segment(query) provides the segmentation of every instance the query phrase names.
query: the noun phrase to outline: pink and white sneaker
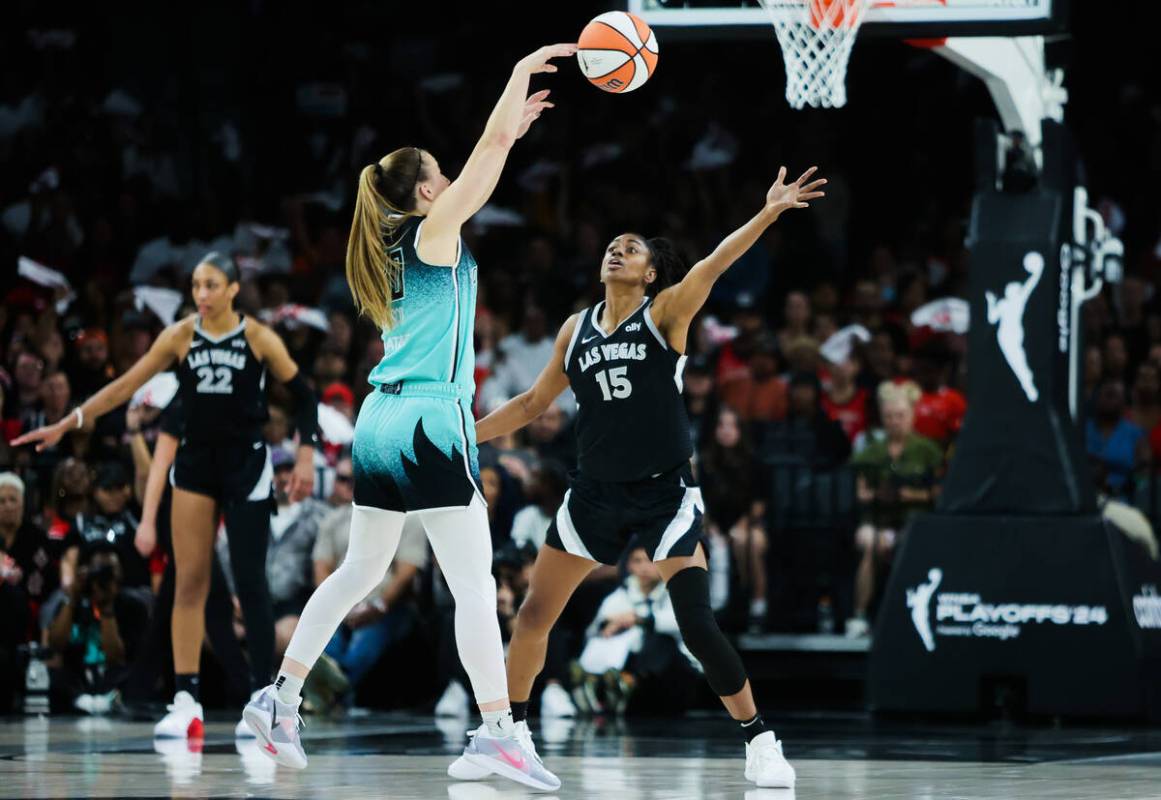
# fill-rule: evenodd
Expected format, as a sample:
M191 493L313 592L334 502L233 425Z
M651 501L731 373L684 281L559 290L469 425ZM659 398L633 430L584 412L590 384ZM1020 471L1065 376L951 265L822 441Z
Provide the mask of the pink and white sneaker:
M162 739L204 739L204 716L202 707L188 692L180 691L175 694L173 703L167 706L167 715L154 726L154 737Z
M284 704L277 696L276 689L272 684L253 697L243 710L243 719L256 735L262 752L279 764L297 769L304 769L308 764L299 733L304 724L298 712L301 705L301 697L295 705Z
M561 784L559 778L545 768L535 749L526 721L516 724L515 735L508 737L492 737L485 725L468 734L471 738L461 757L449 767L448 775L459 780L479 780L489 774L494 774L542 791L551 791L559 788Z

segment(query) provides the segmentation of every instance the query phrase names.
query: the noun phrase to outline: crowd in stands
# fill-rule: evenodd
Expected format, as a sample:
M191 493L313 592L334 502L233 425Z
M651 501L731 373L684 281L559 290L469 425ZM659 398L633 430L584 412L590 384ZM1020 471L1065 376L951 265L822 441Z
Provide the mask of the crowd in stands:
M168 556L139 534L145 477L167 397L163 385L40 453L8 444L19 434L62 418L143 355L165 323L190 312L188 272L211 249L232 256L244 276L239 306L275 325L324 405L316 497L291 504L286 493L294 445L285 397L272 385L266 438L273 451L276 495L267 568L281 654L309 594L344 558L352 498L350 428L384 347L376 332L354 315L343 268L357 170L400 144L423 143L451 170L466 155L504 75L502 65L478 79L431 36L392 48L320 32L311 51L333 49L314 70L286 68L287 53L268 44L225 61L143 74L109 52L92 24L61 28L16 25L0 33L0 260L5 266L0 325L0 714L23 692L30 657L48 665L53 709L104 713L133 669L148 661L147 700L166 696L165 647L145 636ZM877 132L885 151L870 164L824 116L790 118L699 76L675 57L662 68L688 81L664 83L626 104L600 103L562 80L557 108L516 149L499 191L464 234L481 265L476 330L477 416L528 388L550 357L557 328L568 314L600 299L599 264L606 241L626 228L669 237L691 262L754 210L781 161L819 163L830 182L826 203L769 233L724 276L691 334L684 388L705 512L713 607L729 630L868 633L885 572L912 515L932 507L968 406L964 336L914 325L911 314L930 301L965 295L967 256L963 243L971 185L962 128L971 126L957 104L987 108L979 88L949 88L915 124L933 133L918 148ZM1161 257L1157 188L1141 186L1137 194L1096 194L1109 225L1127 239L1129 277L1085 306L1085 442L1100 490L1157 509L1153 466L1161 455L1161 301L1153 278ZM698 666L682 647L659 576L641 550L630 549L620 565L597 570L571 603L550 645L541 708L555 715L650 706L650 683L692 697ZM392 569L338 630L306 695L313 709L413 701L364 680L377 669L405 669L446 713L461 713L470 703L451 634L450 599L420 529L406 530ZM528 586L528 571L575 467L574 399L567 393L525 430L480 448L505 637ZM1161 142L1161 104L1128 90L1104 109L1109 148L1118 130L1139 127ZM207 609L245 647L241 616L226 595ZM863 136L878 112L854 107L843 123ZM301 21L261 17L271 41ZM229 557L224 528L217 551L230 593ZM196 99L200 85L214 86L221 104ZM886 99L889 109L914 114L907 99ZM229 688L232 660L216 649ZM1142 151L1157 175L1161 150ZM742 49L736 58L771 68ZM890 196L910 183L924 191Z

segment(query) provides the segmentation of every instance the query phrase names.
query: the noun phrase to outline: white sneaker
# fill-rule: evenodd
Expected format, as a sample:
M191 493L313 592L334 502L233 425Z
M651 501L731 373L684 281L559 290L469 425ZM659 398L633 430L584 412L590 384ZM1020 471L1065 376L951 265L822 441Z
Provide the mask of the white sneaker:
M204 739L204 716L201 704L195 701L188 692L180 691L175 695L173 703L167 706L167 715L154 726L154 738L195 739Z
M560 787L560 780L545 768L536 752L526 721L517 724L514 736L497 738L490 735L485 724L470 734L471 738L461 757L449 767L448 774L455 779L456 773L463 774L467 771L461 761L477 767L475 774L479 777L468 779L480 779L479 770L486 769L489 773L504 777L535 789L551 791Z
M845 635L849 638L863 638L870 636L870 627L868 621L862 617L850 617L845 624Z
M773 731L766 731L746 745L746 757L745 778L764 788L779 788L794 789L796 776L793 768L784 757L782 750L782 743L776 739Z
M451 680L435 707L435 715L439 717L450 717L465 718L470 715L470 705L471 699L466 690L457 680Z
M240 719L235 728L235 740L253 739L257 737L244 718ZM260 689L253 692L250 698L250 702L257 701L263 690Z
M546 686L541 697L541 718L551 718L576 717L577 710L567 691L559 683L551 683Z
M243 709L243 719L257 736L262 751L279 764L297 769L304 769L307 765L307 759L301 743L300 730L303 724L299 711L301 699L293 705L286 704L278 698L276 688L272 685L263 689Z

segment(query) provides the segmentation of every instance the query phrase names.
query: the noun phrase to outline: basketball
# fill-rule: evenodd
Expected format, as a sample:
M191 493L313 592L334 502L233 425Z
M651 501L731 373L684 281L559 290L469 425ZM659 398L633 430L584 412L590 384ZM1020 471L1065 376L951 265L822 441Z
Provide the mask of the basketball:
M658 45L656 37L648 25L635 15L614 10L597 16L583 29L578 40L577 58L582 72L592 84L607 92L622 93L633 91L643 85L655 71L658 59Z

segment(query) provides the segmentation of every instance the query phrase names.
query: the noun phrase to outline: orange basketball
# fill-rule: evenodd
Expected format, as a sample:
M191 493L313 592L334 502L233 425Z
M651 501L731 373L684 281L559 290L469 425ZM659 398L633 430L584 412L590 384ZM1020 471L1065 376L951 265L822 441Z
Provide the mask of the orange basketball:
M655 35L644 21L634 15L619 10L598 15L581 32L578 42L577 58L582 71L592 84L607 92L622 93L636 90L649 79L656 67L658 59L658 45Z

